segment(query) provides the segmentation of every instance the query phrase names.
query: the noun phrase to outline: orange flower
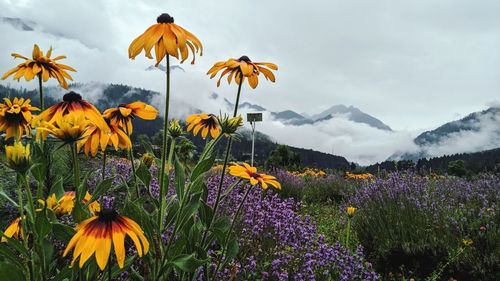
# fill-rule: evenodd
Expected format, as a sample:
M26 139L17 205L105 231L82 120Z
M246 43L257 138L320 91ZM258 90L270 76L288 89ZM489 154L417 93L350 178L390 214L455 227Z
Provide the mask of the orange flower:
M212 114L208 114L203 113L199 114L193 114L189 116L186 120L188 124L187 131L193 130L193 135L196 136L200 130L202 130L201 135L204 140L210 131L211 137L215 139L219 136L220 132L220 126L218 118Z
M107 124L98 109L88 101L82 99L81 95L72 91L63 96L63 101L56 104L50 107L41 113L34 121L35 126L40 124L42 120L52 124L66 115L72 112L81 113L92 123L97 126L103 131L108 132L109 130Z
M6 131L6 139L13 137L19 140L23 134L30 135L31 133L31 129L30 125L32 121L33 116L32 111L38 111L39 109L30 105L31 99L18 98L16 96L12 101L8 98L4 98L5 104L0 103L0 132Z
M238 59L232 58L226 61L221 61L216 63L207 73L207 75L211 75L210 78L214 78L218 72L224 69L220 77L217 82L217 86L220 86L221 79L227 74L229 73L227 80L229 85L233 78L239 86L243 77L243 83L246 77L248 78L248 82L251 88L255 89L258 84L258 77L261 72L267 80L275 82L275 76L271 70L279 70L276 64L265 62L252 62L247 56L243 56Z
M3 80L15 73L14 80L18 80L24 76L25 80L28 81L32 80L35 76L39 76L45 82L51 77L57 79L62 88L68 89L68 84L66 79L72 80L72 77L66 71L70 71L76 72L76 70L69 66L62 64L56 62L67 57L63 55L51 59L52 48L50 48L45 57L37 44L35 44L33 49L32 60L26 57L15 53L11 53L14 58L20 58L25 60L25 62L10 70L4 74L1 78Z
M4 232L4 237L1 238L1 242L7 242L7 238L24 239L24 235L23 230L21 226L21 217L18 217L10 223L10 224Z
M153 120L157 118L158 112L154 107L145 103L138 101L128 104L122 104L115 108L111 108L104 111L104 117L109 120L111 125L116 125L126 130L126 132L131 136L133 128L132 125L132 120L136 117L146 120Z
M140 226L134 221L127 217L119 215L117 212L111 209L102 209L98 214L78 224L76 233L69 242L63 254L65 256L74 248L72 264L79 258L79 267L82 268L87 260L94 254L97 264L101 270L104 270L108 262L111 253L112 243L116 255L116 259L120 268L123 268L126 254L125 245L125 239L127 235L132 239L140 257L149 251L149 243L144 235Z
M246 163L243 163L243 166L237 164L233 164L233 165L229 167L229 173L234 176L239 178L248 180L251 185L255 185L259 184L263 189L267 189L268 185L272 185L277 189L281 189L281 186L274 176L269 175L261 173L257 173L257 169L251 166Z
M185 29L174 23L174 18L165 13L157 17L157 23L151 26L131 43L129 47L129 58L133 59L143 51L144 49L146 57L153 59L151 53L153 46L156 59L156 67L160 63L167 54L176 58L179 59L179 52L180 54L182 64L188 57L190 49L193 56L192 65L195 61L195 53L199 52L201 57L203 50L202 45L198 38Z
M92 126L86 130L90 131L89 132L89 137L79 142L77 147L78 151L83 147L85 155L96 156L98 150L105 151L108 145L113 146L115 150L122 149L127 150L132 147L131 140L123 130L116 125L108 124L110 132L108 133L104 133L96 126Z

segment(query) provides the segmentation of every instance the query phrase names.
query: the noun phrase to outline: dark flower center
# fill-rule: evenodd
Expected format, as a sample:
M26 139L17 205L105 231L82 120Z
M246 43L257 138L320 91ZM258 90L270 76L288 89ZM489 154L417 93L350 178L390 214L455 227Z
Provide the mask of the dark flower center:
M248 56L244 55L245 56L241 56L238 60L239 61L243 61L248 63L251 62L251 61Z
M79 94L72 91L63 96L63 101L66 102L77 102L82 100L82 96Z
M165 13L161 14L161 15L157 17L157 23L172 23L174 22L174 18L172 17L167 13Z
M103 208L98 214L99 218L99 221L104 222L108 222L115 221L118 214L114 209L107 208Z
M259 179L261 176L260 174L256 173L255 173L248 171L249 176L255 179Z

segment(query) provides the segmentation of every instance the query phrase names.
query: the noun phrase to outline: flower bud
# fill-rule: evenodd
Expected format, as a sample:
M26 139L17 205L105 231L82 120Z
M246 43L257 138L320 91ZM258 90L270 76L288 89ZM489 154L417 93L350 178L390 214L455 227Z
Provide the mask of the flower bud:
M141 160L146 166L146 167L150 168L152 165L154 161L154 157L153 155L149 153L145 153L145 155L144 153Z
M178 120L175 119L171 121L168 130L169 133L172 138L176 138L182 135L183 133L182 127L180 125Z
M222 130L223 133L227 135L231 135L235 133L239 127L243 126L243 120L241 116L242 115L239 115L235 117L229 118L226 114L224 117L220 118L219 117Z
M348 207L347 208L347 213L349 217L352 217L355 213L357 209L357 208L350 206Z
M21 142L16 142L11 146L5 146L6 153L7 163L10 168L18 172L24 173L28 170L31 164L30 147L28 143L25 147Z

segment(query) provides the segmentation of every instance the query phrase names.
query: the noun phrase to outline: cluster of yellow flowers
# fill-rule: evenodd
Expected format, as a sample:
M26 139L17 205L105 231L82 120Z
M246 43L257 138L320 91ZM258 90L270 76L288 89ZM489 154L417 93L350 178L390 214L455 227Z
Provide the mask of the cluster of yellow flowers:
M315 168L307 168L302 172L297 172L299 171L291 172L294 175L301 177L326 177L327 175L327 173L322 170Z
M67 80L73 80L68 71L77 72L72 67L59 63L63 55L52 58L52 47L45 55L35 43L31 59L13 52L12 57L23 59L23 63L8 71L0 78L3 80L14 74L14 79L19 81L23 76L26 82L38 77L40 98L40 109L31 105L31 100L22 98L4 98L4 103L0 103L0 133L5 132L5 139L15 138L14 144L6 147L8 165L24 177L31 164L30 144L24 145L21 141L24 136L30 138L35 130L34 138L42 144L49 138L57 140L69 145L72 149L75 184L75 191L68 191L58 199L55 193L45 199L37 198L42 208L35 210L41 212L49 210L58 215L70 214L77 202L79 180L77 155L82 149L86 156L96 156L99 151L106 152L107 147L128 150L135 181L135 173L132 149L131 136L133 131L132 120L136 118L147 120L157 119L158 110L151 105L138 101L107 109L102 113L91 103L83 99L81 95L72 91L65 94L62 101L45 109L44 104L42 82L46 82L49 78L55 78L61 87L68 89ZM102 209L88 191L82 201L86 206L92 216L77 225L75 234L63 252L64 257L74 248L71 265L79 258L79 267L82 268L88 259L95 254L97 264L102 271L106 266L113 246L119 267L123 269L125 258L124 240L128 235L133 241L139 256L148 253L149 243L139 225L128 217L122 216L112 209ZM173 18L167 14L162 14L157 19L157 23L151 26L142 34L132 41L128 50L129 58L133 59L143 51L146 57L152 59L154 53L157 67L164 58L167 65L167 87L161 171L168 170L165 159L168 135L174 139L183 133L182 128L176 119L168 127L169 85L170 57L176 57L182 64L191 53L193 57L191 64L195 63L195 54L203 52L203 46L196 36L175 23ZM216 62L207 73L212 79L221 71L217 86L226 74L229 85L233 79L239 87L235 110L232 118L203 113L190 115L186 120L188 132L215 139L222 135L231 136L242 124L242 117L237 115L237 108L241 87L246 79L251 88L256 88L260 74L274 83L275 77L272 71L278 69L277 65L267 62L253 62L246 56ZM257 169L246 164L241 165L233 164L229 169L230 174L243 180L247 180L251 185L258 185L265 189L270 185L276 188L281 188L275 177L261 173L257 173ZM9 238L24 239L25 225L24 220L33 218L24 215L24 208L20 205L20 217L13 221L4 233L3 242ZM159 230L162 226L165 200L159 200ZM164 173L160 173L160 198L164 198L163 193ZM144 155L144 163L151 165L154 161L154 155ZM321 171L309 171L307 175L320 176L327 175ZM28 201L32 200L32 194L27 193ZM31 215L35 211L31 203ZM34 113L41 110L39 116Z
M358 180L369 180L373 178L373 175L370 173L355 174L350 172L346 172L345 177L345 178L349 179Z

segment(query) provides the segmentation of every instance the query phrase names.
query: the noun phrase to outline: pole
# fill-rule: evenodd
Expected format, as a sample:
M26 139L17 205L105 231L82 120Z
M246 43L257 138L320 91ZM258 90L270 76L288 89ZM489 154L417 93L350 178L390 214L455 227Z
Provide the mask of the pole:
M252 130L252 142L251 159L251 166L255 165L254 164L254 154L255 138L255 128L256 122L251 122Z

